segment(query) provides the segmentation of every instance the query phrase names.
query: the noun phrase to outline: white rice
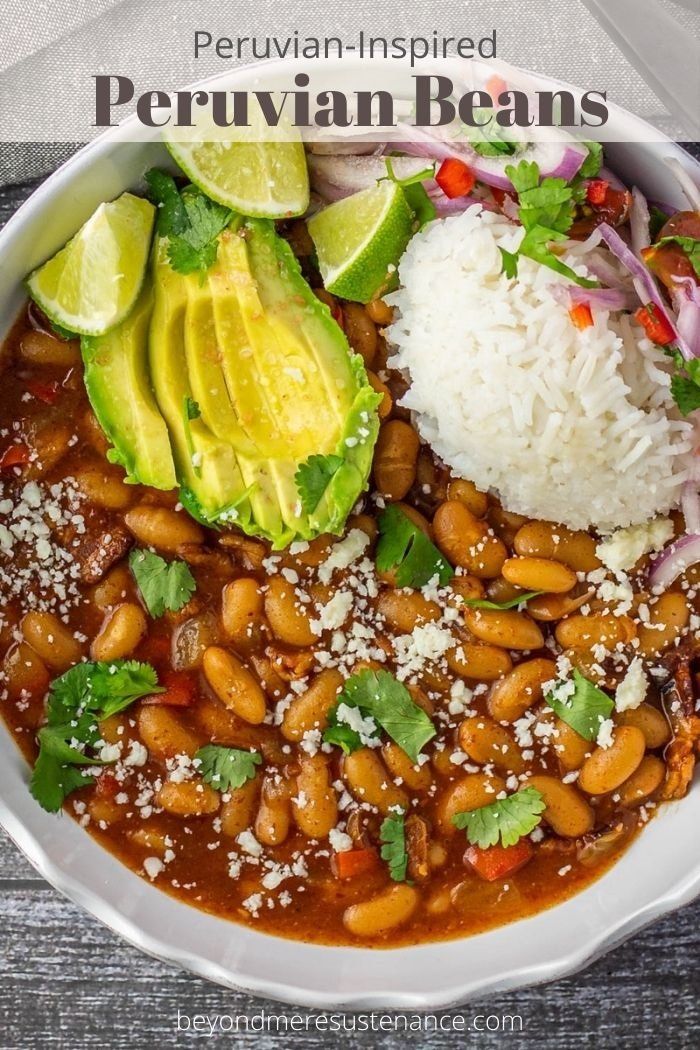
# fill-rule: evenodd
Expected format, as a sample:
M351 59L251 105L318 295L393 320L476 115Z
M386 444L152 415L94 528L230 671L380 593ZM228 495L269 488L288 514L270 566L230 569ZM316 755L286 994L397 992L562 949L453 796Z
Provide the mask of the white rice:
M552 283L569 283L549 268L520 257L517 279L505 278L498 246L513 252L523 236L522 228L475 205L463 214L434 222L412 239L400 265L400 289L389 298L400 314L387 333L395 353L389 364L404 370L412 383L401 403L412 410L421 436L453 472L498 495L507 510L580 528L597 527L601 532L643 522L676 506L688 470L692 425L679 417L670 393L669 362L630 317L593 308L594 325L581 332L572 323L566 308L552 297ZM563 259L585 276L579 246Z

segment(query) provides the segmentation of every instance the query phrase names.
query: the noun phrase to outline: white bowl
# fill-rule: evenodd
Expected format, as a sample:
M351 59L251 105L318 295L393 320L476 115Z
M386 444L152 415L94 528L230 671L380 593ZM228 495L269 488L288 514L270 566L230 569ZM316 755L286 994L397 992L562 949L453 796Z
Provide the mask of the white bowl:
M475 937L385 951L317 946L275 938L203 913L157 890L125 868L69 818L51 816L40 809L27 791L28 769L9 733L3 727L0 731L0 822L29 860L50 883L134 945L151 954L227 986L289 1002L320 1008L444 1009L474 996L561 977L579 968L662 915L690 901L700 893L700 857L696 846L700 811L700 792L696 789L682 802L665 806L611 870L581 894L538 915ZM84 149L45 182L19 210L0 234L0 328L8 329L25 296L20 283L28 271L59 248L100 202L138 185L148 167L168 162L164 149L155 141L131 143L129 127L111 130ZM616 110L612 123L628 141L607 147L608 163L629 183L638 184L650 197L683 207L685 203L662 158L674 155L699 178L700 167L673 143L649 142L658 136L637 119ZM286 68L284 62L255 69L271 84ZM252 75L245 68L232 75L241 88ZM361 74L365 69L359 61L342 71ZM391 62L381 72L389 85L393 75ZM328 63L329 78L335 75L335 63Z

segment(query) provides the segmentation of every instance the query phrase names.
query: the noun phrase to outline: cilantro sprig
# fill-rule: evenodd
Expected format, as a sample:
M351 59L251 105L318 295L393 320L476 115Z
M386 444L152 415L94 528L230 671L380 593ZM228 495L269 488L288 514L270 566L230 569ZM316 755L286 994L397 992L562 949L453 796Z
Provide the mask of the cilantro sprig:
M363 670L347 679L343 689L329 715L329 726L322 735L325 742L341 746L346 753L350 753L363 745L359 732L338 720L337 713L341 704L358 709L363 716L372 718L405 752L415 764L424 745L436 735L436 729L425 711L415 703L406 687L387 671Z
M89 754L100 741L99 722L124 710L139 698L165 691L159 686L156 672L150 665L133 660L123 660L110 663L87 662L76 665L53 682L47 704L47 722L38 732L39 752L30 783L30 791L38 803L48 812L58 812L69 793L95 782L81 767L105 764L99 758Z
M184 275L197 272L203 275L216 261L219 234L229 225L234 213L226 207L211 200L194 186L187 186L180 192L174 180L169 174L153 168L145 176L151 198L158 206L157 230L160 236L168 237L168 259L173 269Z
M673 360L676 370L671 378L670 389L672 396L682 415L686 416L700 408L700 359L695 358L686 360L678 349L674 347L663 348L668 356Z
M396 568L396 582L399 587L421 588L436 577L443 586L453 577L454 571L438 549L415 523L397 505L390 505L379 517L379 538L376 551L376 565L381 572Z
M331 480L343 464L343 459L339 456L333 454L325 455L311 455L306 461L299 466L295 475L295 482L303 510L307 513L313 513L318 506Z
M579 670L573 669L572 678L568 682L558 683L552 691L545 695L545 700L555 713L581 736L588 741L595 740L600 729L601 722L610 717L614 707L614 702L610 697L582 675Z
M405 826L405 813L398 813L387 816L383 821L380 828L381 856L388 864L390 877L393 881L400 882L406 881L407 876L408 856L406 845Z
M519 196L519 219L525 230L525 235L518 249L518 255L528 257L564 276L582 287L596 287L599 282L579 276L551 250L551 244L564 241L574 219L576 204L583 199L584 191L580 185L568 184L564 179L555 177L540 178L539 167L536 162L522 159L517 165L507 165L505 172ZM513 260L503 256L503 272L513 277Z
M130 567L142 597L150 615L155 618L162 616L166 610L176 612L186 605L196 590L196 583L188 565L184 561L174 560L168 563L161 557L147 550L138 549L131 552L129 559Z
M507 610L519 607L531 599L546 592L541 591L529 591L521 594L511 599L502 602L498 602L480 598L464 599L462 604L473 608L493 610Z
M197 751L194 757L199 772L204 780L218 791L224 792L237 789L255 776L257 767L263 760L258 752L226 747L212 744L205 746Z
M495 802L473 810L455 814L452 819L454 825L465 832L470 843L484 849L496 845L499 841L504 846L512 846L535 829L541 821L541 816L546 807L542 794L536 788L528 787Z
M432 178L435 173L435 163L428 164L426 168L402 179L394 173L391 157L384 157L389 179L401 187L407 202L414 214L419 231L437 216L436 208L422 184L426 180Z

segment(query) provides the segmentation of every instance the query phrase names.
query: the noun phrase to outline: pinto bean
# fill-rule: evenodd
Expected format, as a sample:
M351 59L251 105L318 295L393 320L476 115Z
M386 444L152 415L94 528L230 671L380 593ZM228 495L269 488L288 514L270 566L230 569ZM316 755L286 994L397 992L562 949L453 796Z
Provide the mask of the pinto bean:
M485 522L474 516L465 504L459 500L449 499L438 507L433 519L433 530L436 544L451 563L464 569L469 573L479 578L492 578L499 575L507 556L506 548L502 541L491 532Z
M344 912L343 922L347 930L354 935L363 938L377 938L406 923L417 908L420 897L417 889L405 883L398 883L369 899L349 906Z
M183 754L193 757L201 745L202 738L186 727L178 714L164 705L145 705L140 708L137 717L139 734L144 744L152 755L163 760Z
M474 761L482 765L493 765L502 772L522 773L525 769L525 763L518 747L510 731L486 716L473 716L464 720L459 727L458 736L461 748Z
M236 648L244 651L260 643L263 618L264 601L259 582L254 577L241 577L227 584L223 589L221 615L224 632Z
M464 614L465 620L470 632L483 642L509 649L524 650L533 650L541 648L544 644L544 638L540 629L526 614L512 610L497 610L474 608L466 608Z
M597 747L583 765L578 780L579 788L590 795L603 795L615 790L635 772L644 757L645 747L645 738L641 730L634 726L620 726L615 729L612 745L607 748Z
M261 798L255 825L255 834L258 840L265 845L274 846L278 845L285 841L289 833L291 820L290 788L286 782L279 782L279 778L271 776L266 776L263 782Z
M401 789L396 786L381 760L371 748L363 747L346 756L343 760L342 774L351 792L358 801L367 803L378 808L385 816L394 807L398 806L405 810L408 804L408 795Z
M465 775L447 788L438 796L436 806L436 815L438 823L443 834L451 835L457 830L451 819L458 813L470 811L492 803L506 787L504 780L497 776L480 773Z
M515 722L530 708L540 703L542 699L544 684L556 678L557 674L556 664L552 659L536 658L519 664L503 678L492 686L488 699L488 708L491 715L497 722Z
M655 601L649 604L649 621L639 627L638 634L639 645L637 650L640 655L652 659L674 644L688 624L690 616L690 610L684 593L670 591L663 594Z
M412 791L421 793L429 790L433 779L429 764L414 764L404 750L393 741L389 741L382 747L382 757L389 771L394 779L403 783Z
M570 591L577 585L577 577L575 572L562 563L550 559L535 557L525 557L519 556L507 560L504 564L502 570L503 576L511 583L526 590L536 590L552 593L565 593Z
M624 711L616 714L615 720L618 725L636 726L644 735L647 749L654 750L666 745L671 738L671 731L668 721L662 712L649 703L643 702L637 708Z
M197 777L191 780L179 782L166 781L156 794L156 803L167 812L179 817L186 817L210 815L218 811L221 800L220 795L212 788Z
M542 794L546 807L542 816L558 835L567 838L577 838L589 832L594 827L594 812L590 805L572 785L566 784L552 776L542 774L528 777L527 785L536 789Z
M440 608L436 602L428 600L418 591L408 592L401 590L384 590L380 596L377 606L378 613L383 616L389 626L402 633L412 633L416 626L439 619L441 614Z
M637 630L634 621L625 615L617 616L610 614L594 614L588 615L574 614L558 624L555 631L555 637L560 646L565 649L581 650L592 649L599 644L610 650L614 650L619 643L626 644L636 638Z
M293 699L284 714L281 729L282 735L288 740L295 742L301 741L305 733L314 729L324 730L328 723L328 712L337 700L339 692L343 684L343 677L337 669L329 668L320 672L314 679L307 690Z
M203 661L203 669L206 679L220 701L246 722L253 725L258 725L264 721L266 710L265 696L259 683L248 669L235 655L220 647L212 646L205 650Z
M418 454L420 445L418 436L409 424L401 420L389 420L381 426L375 450L373 469L375 484L382 495L394 501L403 499L411 488L415 480Z
M265 613L274 635L282 642L289 645L300 647L311 646L318 638L311 628L310 606L301 603L295 592L295 587L280 576L272 576L269 581L264 599Z
M223 834L231 838L236 838L244 831L252 826L255 818L260 790L260 781L257 776L245 782L241 787L229 791L229 800L223 802L221 810L221 824Z
M365 366L369 368L372 364L378 349L378 337L375 325L364 306L360 304L346 301L342 306L344 327L350 345L354 351L362 356Z
M476 518L484 518L488 509L488 498L487 494L477 489L473 482L460 478L449 481L447 492L447 500L455 500L463 503Z
M148 626L145 614L139 605L127 602L115 606L108 614L91 647L91 658L100 661L113 661L129 656L136 648L147 632Z
M204 543L204 534L202 528L186 513L143 503L134 507L126 513L124 520L127 527L140 543L146 546L150 546L167 553L176 554L183 545Z
M56 671L62 672L80 661L82 654L81 645L70 630L52 613L44 611L30 611L21 620L20 629L24 639L38 655L44 663Z
M656 794L663 783L666 773L665 763L655 755L646 755L632 775L620 785L618 790L619 798L619 804L624 807L629 808L640 805Z
M514 538L514 546L517 554L524 557L535 557L555 560L562 563L575 572L588 573L602 566L595 552L596 542L588 533L573 531L561 525L542 521L530 521L521 526Z
M298 828L307 837L315 839L325 838L337 823L338 815L337 795L333 786L327 756L318 753L312 756L305 756L301 761L301 766L297 779L297 795L292 800L293 815Z
M506 650L495 646L480 643L462 642L455 648L448 650L446 656L449 667L455 673L463 677L479 681L495 681L508 673L512 667L512 660Z

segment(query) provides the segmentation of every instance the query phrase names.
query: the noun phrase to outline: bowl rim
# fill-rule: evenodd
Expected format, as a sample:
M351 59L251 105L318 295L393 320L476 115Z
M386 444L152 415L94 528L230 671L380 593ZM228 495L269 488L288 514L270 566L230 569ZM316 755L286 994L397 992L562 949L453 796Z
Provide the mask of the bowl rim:
M668 804L613 868L580 893L533 916L471 937L381 950L358 947L332 947L279 938L201 911L155 888L129 870L72 820L57 820L39 810L26 789L26 763L10 734L2 727L0 755L9 743L8 786L0 787L0 825L43 878L55 888L137 949L223 986L287 1003L322 1009L446 1009L473 998L563 978L584 967L660 917L690 902L700 894L700 859L689 850L680 874L672 874L662 862L653 876L660 885L644 887L633 862L642 842L648 860L654 838L663 851L674 841L693 830L692 805ZM53 172L14 213L0 233L0 259L20 241L26 221L51 201L98 157L128 140L135 116L104 131ZM222 945L216 958L196 941L199 928L237 944L232 957ZM510 963L497 964L489 957L502 952L513 936L523 944ZM273 60L237 68L233 73L240 78L288 63ZM700 164L669 139L663 147L700 175ZM616 106L618 116L644 129L644 122ZM475 973L462 966L470 957L480 956ZM158 139L156 128L143 145L146 149ZM630 891L617 900L626 878ZM423 985L414 971L426 969ZM612 888L614 908L604 897ZM650 129L649 141L658 141L658 133ZM587 908L598 909L592 923ZM220 75L199 82L196 86L220 79Z

